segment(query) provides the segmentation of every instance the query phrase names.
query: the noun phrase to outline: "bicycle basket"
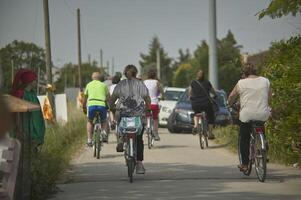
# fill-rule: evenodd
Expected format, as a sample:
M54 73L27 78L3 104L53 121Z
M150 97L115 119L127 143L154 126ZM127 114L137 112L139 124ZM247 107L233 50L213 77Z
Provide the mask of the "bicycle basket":
M138 135L142 134L142 125L141 118L139 117L122 117L120 122L118 126L119 133L124 134L128 132L134 132Z

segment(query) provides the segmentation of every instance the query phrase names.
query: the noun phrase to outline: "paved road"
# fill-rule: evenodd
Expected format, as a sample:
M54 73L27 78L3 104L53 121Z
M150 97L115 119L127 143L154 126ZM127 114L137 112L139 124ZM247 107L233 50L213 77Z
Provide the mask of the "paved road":
M85 149L79 154L74 161L73 169L69 173L69 178L64 183L59 185L59 192L50 199L57 200L85 200L104 199L113 200L117 199L170 200L180 199L191 200L198 199L214 200L218 199L229 200L271 199L276 200L301 199L301 170L296 169L273 164L268 164L268 170L267 181L263 183L258 182L254 173L249 177L243 176L236 167L237 161L237 156L224 149L224 145L218 145L210 143L211 148L203 150L200 149L198 142L197 137L189 134L170 134L164 129L162 129L161 141L157 143L155 148L149 151L145 145L145 166L147 170L146 175L134 175L134 183L129 183L126 174L126 168L123 155L115 152L116 141L114 137L111 137L111 143L105 146L101 159L99 160L92 158L92 149Z

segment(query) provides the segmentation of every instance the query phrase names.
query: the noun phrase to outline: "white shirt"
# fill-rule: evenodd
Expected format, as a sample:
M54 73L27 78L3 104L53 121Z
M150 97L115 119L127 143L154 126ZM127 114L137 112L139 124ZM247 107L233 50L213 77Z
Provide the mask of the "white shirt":
M269 118L270 114L270 109L268 105L269 92L270 84L269 80L263 77L258 77L256 78L247 78L240 80L239 80L237 85L240 98L241 109L239 115L239 117L240 121L245 122L249 122L250 120L254 120L265 121Z
M114 85L111 85L109 89L110 95L112 95L115 88L117 84L112 84Z
M151 104L158 105L159 99L159 94L158 81L154 79L148 79L144 81L144 83L148 89L151 100Z

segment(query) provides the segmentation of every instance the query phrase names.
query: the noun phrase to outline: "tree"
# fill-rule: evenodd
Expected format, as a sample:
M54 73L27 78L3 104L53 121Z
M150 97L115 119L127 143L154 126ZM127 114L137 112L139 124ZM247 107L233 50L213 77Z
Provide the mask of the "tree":
M57 92L63 92L65 87L78 87L79 85L78 80L79 82L78 73L78 65L75 65L71 63L69 63L64 65L60 71L60 74L58 79L55 84L56 86ZM97 71L101 73L102 75L106 75L101 69L97 67L97 63L93 62L92 64L87 63L83 63L81 67L82 83L84 88L86 84L91 81L91 75L92 73Z
M187 63L184 63L180 65L176 71L173 77L173 86L178 87L188 87L190 85L191 79L191 73L192 69L191 65Z
M142 69L142 74L144 77L148 70L152 68L156 68L157 56L157 49L159 49L161 71L160 69L161 79L162 83L167 86L167 85L171 85L172 79L172 70L170 66L171 64L172 59L168 57L168 56L161 44L160 45L159 39L156 35L152 40L149 46L148 54L145 54L141 53L140 55L142 60L138 61Z
M37 73L40 68L40 77L42 81L45 81L45 73L46 69L45 58L45 54L44 49L32 43L28 43L21 41L16 40L11 43L5 46L4 48L0 49L0 60L3 71L3 88L7 93L11 87L12 81L12 63L14 66L14 72L18 69L26 67L31 69Z
M291 14L294 16L301 12L301 0L272 0L269 5L266 9L264 9L257 14L259 18L260 19L266 16L270 16L272 18L279 18L286 15Z

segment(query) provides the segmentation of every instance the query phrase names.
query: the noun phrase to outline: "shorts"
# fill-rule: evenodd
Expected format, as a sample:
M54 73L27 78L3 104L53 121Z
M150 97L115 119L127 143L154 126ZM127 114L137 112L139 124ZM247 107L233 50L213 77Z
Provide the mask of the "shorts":
M215 114L213 110L213 108L211 104L207 104L206 106L192 105L192 109L194 112L195 113L200 113L204 111L206 114L208 122L208 124L214 124L215 118Z
M95 115L96 112L99 112L100 114L100 118L102 123L106 121L107 117L107 108L103 106L88 106L88 110L87 115L89 121L93 121L93 119Z
M159 105L155 104L151 104L152 115L154 120L157 120L158 119L159 111L160 113Z

